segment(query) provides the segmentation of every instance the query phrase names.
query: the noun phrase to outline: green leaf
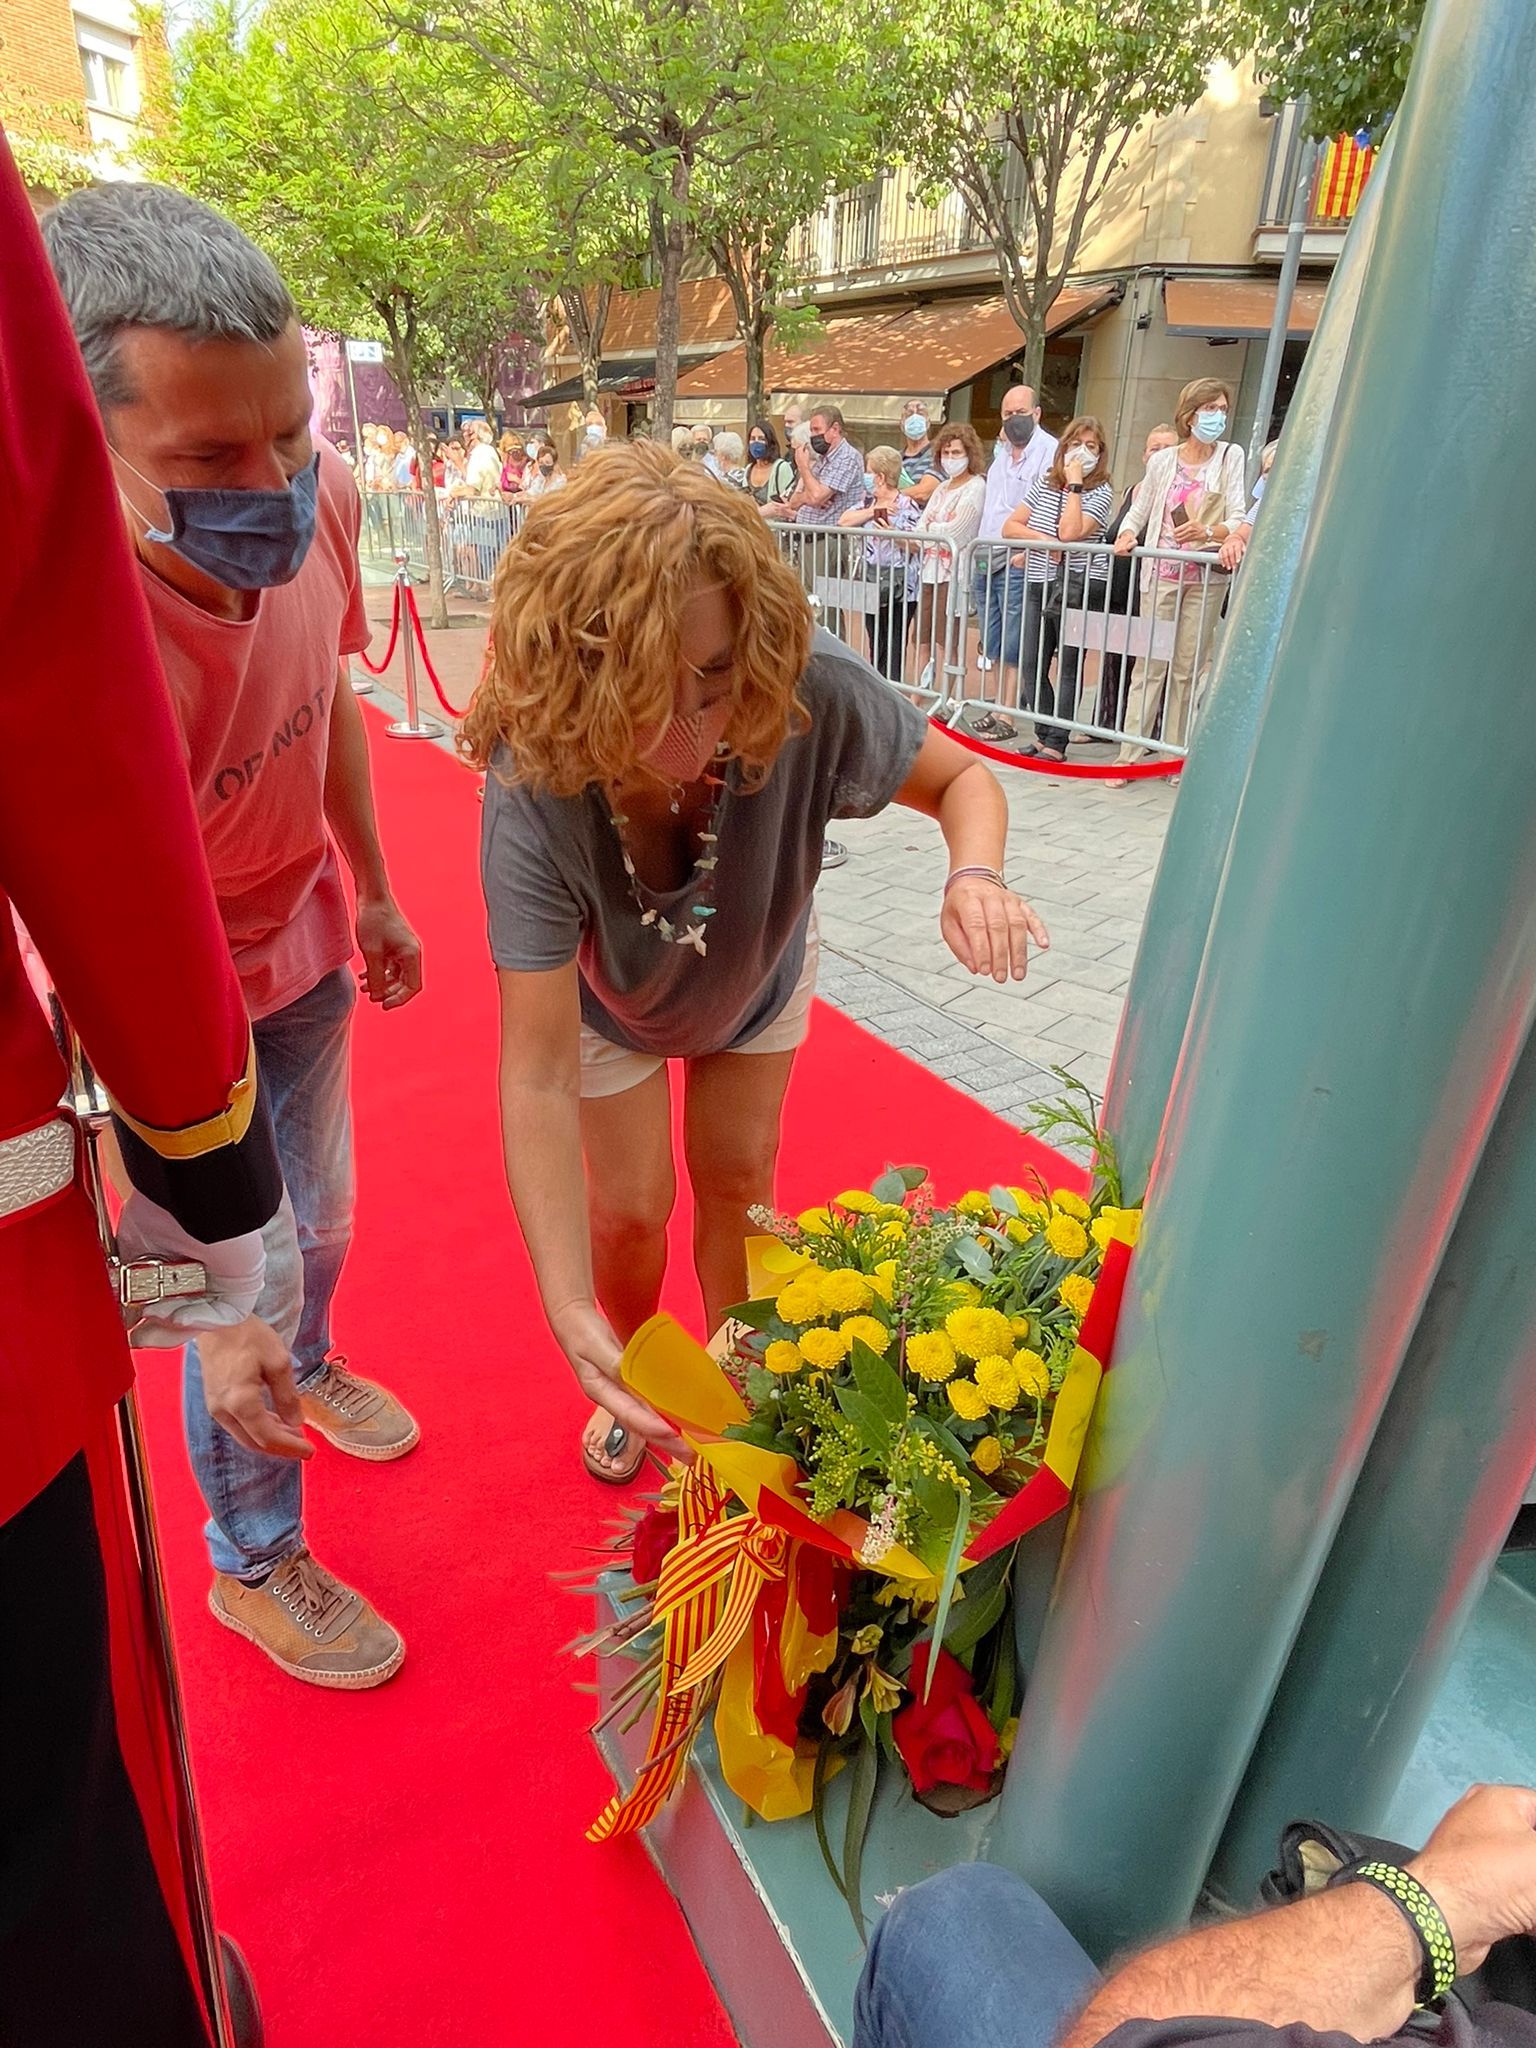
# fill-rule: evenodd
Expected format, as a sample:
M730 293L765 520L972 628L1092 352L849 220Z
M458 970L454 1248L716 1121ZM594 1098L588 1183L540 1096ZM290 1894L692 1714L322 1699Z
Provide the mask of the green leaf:
M970 1526L969 1502L962 1498L945 1563L940 1592L930 1636L932 1644L942 1645L960 1565ZM926 1702L931 1687L935 1657L929 1653L923 1696Z
M1016 1217L1019 1213L1018 1204L1009 1189L1001 1185L994 1185L988 1191L988 1197L997 1213L1003 1215Z
M944 1635L944 1647L957 1657L962 1657L975 1648L997 1624L1007 1610L1008 1595L1006 1586L998 1585L978 1597L970 1594L962 1601Z
M994 1277L995 1269L991 1258L976 1238L968 1236L956 1240L951 1248L959 1263L972 1278L981 1282L988 1282Z
M905 1384L887 1361L858 1339L854 1341L851 1356L851 1365L857 1389L893 1428L901 1428L909 1414Z
M907 1191L913 1192L924 1185L929 1177L929 1171L925 1166L910 1165L894 1169L900 1176Z
M830 1768L837 1746L834 1738L824 1734L818 1748L813 1774L812 1797L812 1813L818 1845L827 1869L840 1894L846 1898L844 1879L833 1854L826 1826L825 1800Z
M841 1888L848 1903L860 1940L867 1943L861 1896L862 1860L870 1822L878 1775L878 1748L867 1738L860 1743L852 1766L848 1810L845 1829Z
M766 1405L778 1392L780 1384L778 1377L759 1364L748 1367L745 1376L745 1388L747 1399L758 1407Z
M919 1472L912 1477L912 1489L924 1517L936 1533L947 1538L958 1511L959 1495L956 1489L941 1479L929 1473Z
M766 1332L775 1319L775 1307L774 1298L770 1297L736 1304L723 1311L722 1322L737 1321L758 1332Z
M857 1388L839 1384L833 1391L839 1409L858 1431L870 1461L882 1464L888 1459L892 1445L892 1429L880 1412Z
M878 1176L873 1183L870 1192L875 1199L883 1203L900 1204L908 1191L907 1181L899 1170L891 1169Z
M1010 1628L998 1637L998 1663L993 1683L989 1713L994 1729L1000 1732L1013 1713L1017 1689L1017 1674L1016 1651L1013 1632Z

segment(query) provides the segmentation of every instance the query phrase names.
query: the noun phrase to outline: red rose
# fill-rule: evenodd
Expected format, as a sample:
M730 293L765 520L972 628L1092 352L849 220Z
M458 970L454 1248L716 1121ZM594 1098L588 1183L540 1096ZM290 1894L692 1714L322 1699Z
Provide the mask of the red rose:
M635 1525L631 1554L631 1569L634 1582L638 1585L650 1584L658 1578L663 1562L678 1540L678 1512L651 1505Z
M975 1792L989 1792L999 1761L999 1737L974 1697L970 1674L952 1654L940 1649L928 1698L922 1697L931 1645L925 1640L914 1651L908 1684L913 1701L895 1716L891 1733L919 1798L940 1786L959 1786Z

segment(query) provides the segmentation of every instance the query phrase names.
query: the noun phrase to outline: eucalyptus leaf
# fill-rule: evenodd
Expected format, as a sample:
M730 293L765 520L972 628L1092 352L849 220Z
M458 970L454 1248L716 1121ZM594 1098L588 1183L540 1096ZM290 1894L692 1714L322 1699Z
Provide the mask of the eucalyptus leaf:
M929 1171L925 1166L909 1165L897 1169L907 1191L916 1191L929 1179Z
M874 1198L882 1203L895 1204L902 1202L908 1190L907 1182L899 1170L889 1169L874 1180L870 1191Z
M995 1271L993 1261L978 1239L972 1236L956 1239L951 1249L959 1263L970 1277L981 1282L991 1281Z
M1002 1215L1016 1217L1020 1213L1016 1199L1007 1187L995 1185L988 1190L988 1197L995 1211Z

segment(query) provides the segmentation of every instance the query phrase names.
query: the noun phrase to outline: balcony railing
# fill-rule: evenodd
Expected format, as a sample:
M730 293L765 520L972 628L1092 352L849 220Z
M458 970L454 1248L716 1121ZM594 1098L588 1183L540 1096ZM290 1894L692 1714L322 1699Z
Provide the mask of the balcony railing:
M865 269L893 267L986 249L990 241L953 188L932 203L921 195L919 178L906 166L897 166L866 184L836 196L816 216L800 225L792 250L796 270L807 280L841 275ZM1016 213L1023 210L1022 174L1011 164L1007 181L1010 206Z
M1353 217L1374 163L1375 149L1343 134L1326 142L1318 155L1308 210L1308 229L1344 229ZM1305 141L1297 102L1286 102L1273 116L1258 228L1262 232L1287 227L1299 153Z

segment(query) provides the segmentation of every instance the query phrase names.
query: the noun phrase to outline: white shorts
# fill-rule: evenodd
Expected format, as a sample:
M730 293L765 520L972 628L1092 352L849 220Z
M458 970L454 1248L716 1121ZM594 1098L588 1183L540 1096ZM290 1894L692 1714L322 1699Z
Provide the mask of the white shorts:
M580 1092L583 1100L612 1096L633 1089L666 1065L665 1057L615 1045L583 1023L580 1035ZM750 1041L732 1049L742 1055L788 1052L800 1047L808 1034L819 959L819 931L813 909L806 936L804 959L801 973L784 1008Z

